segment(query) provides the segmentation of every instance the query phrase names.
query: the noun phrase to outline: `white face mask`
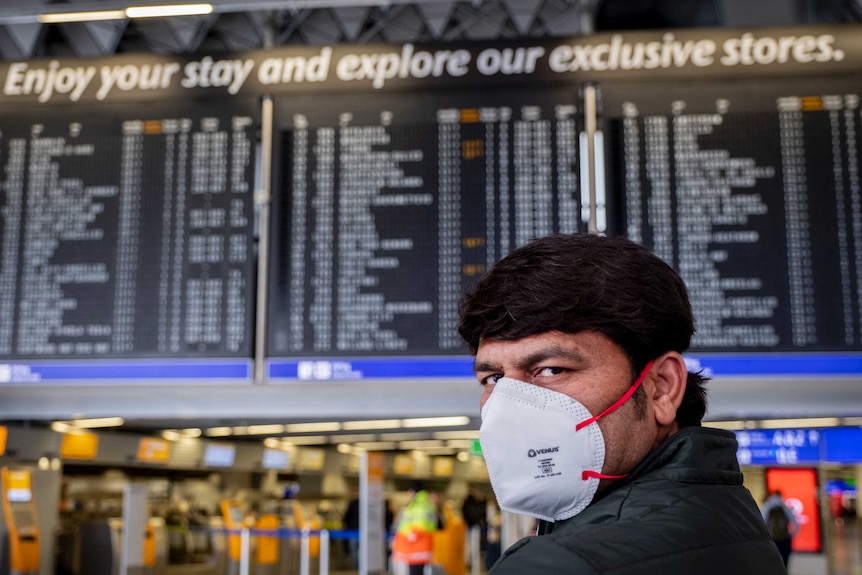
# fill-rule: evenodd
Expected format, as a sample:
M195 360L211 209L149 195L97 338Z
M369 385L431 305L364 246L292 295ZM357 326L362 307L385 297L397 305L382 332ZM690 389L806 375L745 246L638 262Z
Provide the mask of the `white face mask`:
M605 458L605 443L597 420L618 408L632 396L652 366L651 361L623 397L597 416L593 416L585 406L567 395L506 377L498 380L481 413L480 441L491 483L500 507L504 510L549 521L566 520L581 512L593 499L600 479L619 479L626 476L608 476L601 473Z

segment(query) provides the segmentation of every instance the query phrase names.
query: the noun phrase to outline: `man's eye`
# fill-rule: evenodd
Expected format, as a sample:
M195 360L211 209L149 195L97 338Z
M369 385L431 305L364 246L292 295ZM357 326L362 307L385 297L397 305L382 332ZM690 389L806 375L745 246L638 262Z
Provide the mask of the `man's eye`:
M564 368L558 367L544 367L539 370L539 375L546 376L558 375L566 371Z
M494 384L498 382L503 376L502 374L495 374L488 376L484 377L480 382L483 386L489 384L489 383Z

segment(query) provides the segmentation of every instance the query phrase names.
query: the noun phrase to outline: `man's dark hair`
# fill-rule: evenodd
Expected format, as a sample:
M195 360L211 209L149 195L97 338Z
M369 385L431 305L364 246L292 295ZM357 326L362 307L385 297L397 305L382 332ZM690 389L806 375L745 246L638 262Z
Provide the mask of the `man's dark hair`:
M574 334L589 330L601 333L621 347L628 357L633 374L638 374L649 361L668 351L683 352L688 349L694 330L692 311L684 282L672 268L646 248L624 238L582 234L563 235L559 234L537 239L506 256L485 273L476 286L461 302L459 332L472 354L476 353L481 339L514 340L551 331ZM680 426L698 426L706 410L705 376L689 372L685 394L676 416Z

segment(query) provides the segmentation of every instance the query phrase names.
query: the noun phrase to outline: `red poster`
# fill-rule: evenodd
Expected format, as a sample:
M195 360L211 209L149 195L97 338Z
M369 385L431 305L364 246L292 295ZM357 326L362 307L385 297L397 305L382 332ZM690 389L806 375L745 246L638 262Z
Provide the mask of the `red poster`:
M793 551L810 552L822 552L822 545L818 496L817 473L815 468L768 468L766 472L767 491L771 493L775 490L780 490L786 504L793 511L800 529L792 541L792 547Z

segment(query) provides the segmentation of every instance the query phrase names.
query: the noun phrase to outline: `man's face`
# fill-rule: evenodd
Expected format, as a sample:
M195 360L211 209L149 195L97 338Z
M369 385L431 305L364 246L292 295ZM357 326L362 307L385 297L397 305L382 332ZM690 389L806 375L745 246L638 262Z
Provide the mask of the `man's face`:
M477 351L474 368L478 380L485 388L479 405L483 406L493 391L495 382L501 377L511 378L542 387L564 394L580 402L594 415L599 414L620 398L633 383L628 359L621 348L604 335L591 331L569 334L552 331L530 336L516 341L482 340ZM613 475L626 473L639 462L659 443L658 426L653 415L652 403L653 387L649 374L642 384L647 397L646 404L640 406L632 399L613 412L599 419L598 423L605 438L606 455L603 473Z

